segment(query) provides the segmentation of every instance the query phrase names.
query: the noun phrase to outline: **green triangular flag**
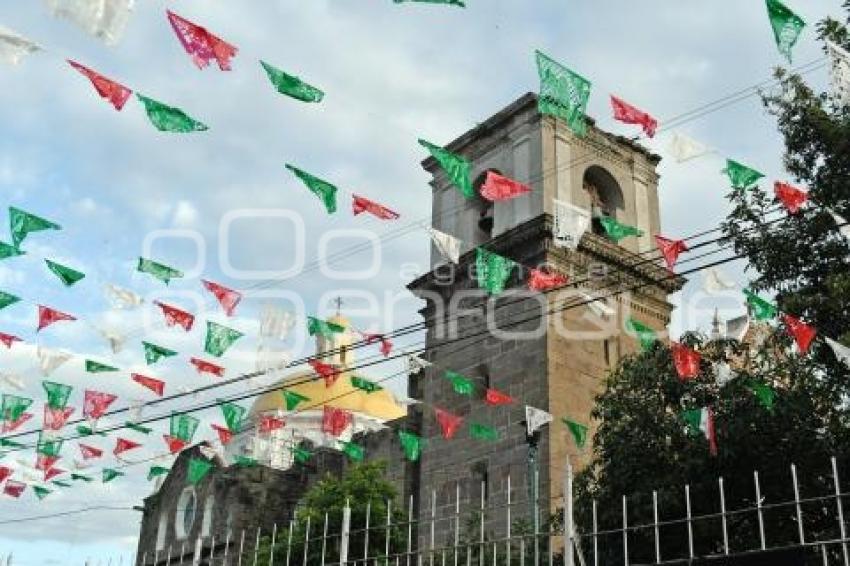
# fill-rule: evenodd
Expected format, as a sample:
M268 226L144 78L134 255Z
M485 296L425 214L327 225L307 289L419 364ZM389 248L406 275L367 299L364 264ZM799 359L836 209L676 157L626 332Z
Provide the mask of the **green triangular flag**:
M377 384L373 382L360 377L355 376L351 376L351 382L352 386L369 394L382 390L383 388Z
M169 106L157 101L137 93L137 97L144 106L145 110L150 121L159 131L178 133L185 133L209 130L206 125L190 117L183 111L177 108Z
M185 414L175 414L171 416L170 423L170 435L187 443L190 443L195 433L200 422L198 418Z
M628 332L635 334L640 343L642 351L647 351L657 339L656 332L644 324L630 317L625 323L625 327Z
M52 261L48 259L44 259L48 267L62 282L66 286L71 286L83 279L86 275L83 273L58 263Z
M51 483L60 487L67 488L71 487L71 484L68 483L64 481L58 480L53 480Z
M332 338L334 334L345 332L345 327L341 325L322 320L314 317L308 316L308 321L307 328L310 336L319 335L328 338Z
M728 176L734 189L744 190L749 188L755 184L765 175L760 172L730 159L727 159L727 166L722 172Z
M16 296L6 292L0 291L0 310L20 301L20 298Z
M64 441L60 439L54 439L46 437L43 432L39 432L39 435L36 448L37 453L48 456L59 456Z
M586 111L591 89L591 82L580 75L563 66L539 51L536 51L536 59L540 83L540 90L538 98L538 109L541 114L548 114L563 119L576 135L584 136L587 130Z
M22 449L27 447L22 444L12 440L4 438L0 438L0 447L9 448Z
M211 321L207 321L207 331L205 341L205 352L218 357L222 356L231 345L245 335L243 333L236 330Z
M457 187L465 198L473 198L475 195L471 177L471 171L472 167L470 162L461 156L450 152L441 147L423 139L418 139L419 144L426 148L434 159L437 161L451 183Z
M365 457L365 451L363 447L352 442L347 442L343 444L343 452L351 459L355 461L362 461Z
M138 272L149 274L169 285L171 279L178 278L182 278L184 275L182 271L148 259L140 257L138 262L137 269Z
M139 424L127 421L124 426L129 429L133 430L142 434L150 434L152 431L152 429Z
M163 358L175 356L178 352L144 341L142 342L144 349L145 357L147 365L151 365Z
M289 164L285 164L285 167L291 171L303 182L305 186L321 200L329 214L335 213L337 209L337 203L336 199L337 187L330 183L308 173Z
M110 468L104 468L102 471L102 483L106 483L111 481L116 478L124 475L124 473Z
M205 477L213 467L212 463L204 459L194 458L190 458L188 465L187 478L190 484L195 485Z
M113 372L119 371L119 368L98 362L91 360L86 359L85 362L85 368L86 372L92 373L96 373Z
M561 419L569 430L573 437L577 447L582 450L585 447L587 438L588 428L587 426L581 424L566 418Z
M769 302L748 290L746 288L743 292L746 298L746 301L752 311L754 318L759 321L763 321L776 318L778 314L778 310L777 306Z
M13 422L21 418L26 409L33 403L32 399L9 394L2 394L2 403L0 403L0 421Z
M72 480L77 481L91 482L94 480L90 477L82 474L76 473L70 473L72 474L70 476Z
M53 409L63 409L67 404L68 400L73 388L71 386L55 382L47 381L42 381L43 387L47 395L47 405Z
M309 450L299 446L292 448L292 450L295 461L299 463L304 464L309 461L312 454Z
M241 467L252 467L257 465L257 461L253 458L248 457L244 456L236 455L234 458L234 465Z
M160 466L152 465L149 469L147 476L147 480L150 481L155 477L167 474L170 470L170 468Z
M485 425L477 423L470 423L469 430L471 438L488 441L496 441L499 439L498 432L495 428Z
M420 458L423 444L424 444L423 439L417 435L401 429L398 433L401 444L406 458L410 461L416 461Z
M412 2L424 3L441 4L452 5L465 8L465 3L461 0L394 0L395 3Z
M747 385L758 399L762 406L769 411L773 410L776 394L775 390L766 384L758 381L750 381Z
M14 207L9 207L10 228L13 245L18 249L22 241L32 232L51 229L56 230L62 229L59 225L43 218Z
M608 238L615 242L619 242L626 237L631 236L639 237L643 235L643 232L635 227L619 223L618 221L610 217L603 216L598 219L604 229Z
M84 437L91 436L95 433L89 426L83 425L78 425L75 430L79 436Z
M49 489L39 486L33 486L33 490L39 500L43 499L51 493L53 493Z
M321 102L324 96L324 92L313 86L306 83L297 77L290 75L275 67L263 61L259 61L261 65L266 72L270 81L279 93L283 94L304 102L312 102L316 103Z
M769 18L774 34L776 43L780 52L788 59L789 63L792 61L792 49L798 39L805 24L804 20L797 15L781 2L778 0L766 0L766 4Z
M462 395L471 396L474 390L474 386L473 382L461 374L451 371L445 371L444 377L450 381L455 392Z
M228 430L233 433L238 433L240 429L240 426L247 410L242 406L227 402L220 405Z
M0 260L6 259L19 256L24 255L25 252L14 246L5 242L0 241Z
M283 390L282 392L286 405L286 411L292 411L302 402L311 400L309 398L293 391L287 390Z
M476 250L476 273L479 287L486 289L490 295L498 295L503 291L516 263L509 259L479 247Z

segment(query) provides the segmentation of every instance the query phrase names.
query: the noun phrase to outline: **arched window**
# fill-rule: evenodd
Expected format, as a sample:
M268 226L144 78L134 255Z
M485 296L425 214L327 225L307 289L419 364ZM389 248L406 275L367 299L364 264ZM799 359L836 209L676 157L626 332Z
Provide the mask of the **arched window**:
M157 529L156 542L156 549L159 551L164 550L167 531L168 521L168 516L164 510L160 515Z
M599 221L599 217L606 216L616 219L626 210L622 190L614 177L602 167L593 165L585 171L583 182L583 188L589 195L593 220L592 229L595 234L605 234L604 229Z
M177 539L184 539L188 537L194 524L197 507L196 495L193 488L188 487L183 490L178 500L175 512L175 534Z

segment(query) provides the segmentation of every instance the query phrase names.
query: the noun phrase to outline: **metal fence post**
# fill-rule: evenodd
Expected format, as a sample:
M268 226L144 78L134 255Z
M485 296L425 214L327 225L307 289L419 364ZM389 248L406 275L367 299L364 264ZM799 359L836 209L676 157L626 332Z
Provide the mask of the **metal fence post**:
M694 558L694 551L693 530L692 523L691 504L689 484L685 485L686 502L687 524L688 535L689 555L690 558Z
M244 528L241 532L238 561L238 566L242 565L243 556L244 552L245 532Z
M484 482L482 481L480 485L480 520L479 553L479 566L484 566L485 539L485 491L486 487Z
M757 512L759 527L761 550L766 550L766 544L764 524L763 511L762 507L763 505L763 501L761 495L759 476L758 471L754 471L754 482L757 507Z
M841 498L841 491L836 458L832 456L831 461L833 473L837 508L840 531L840 535L842 540L842 549L844 566L848 566L848 552L846 526L844 521L843 504Z
M724 554L729 555L729 546L725 499L724 481L721 476L719 479L719 490L721 509L722 527L724 547Z
M254 550L253 562L253 566L257 566L258 560L258 554L260 542L261 534L261 527L258 527L257 532Z
M803 524L801 503L799 493L799 488L798 484L795 464L791 464L791 470L794 489L795 501L799 533L799 541L801 545L805 545L804 529Z
M224 553L223 557L222 566L227 566L227 562L229 551L230 544L231 532L230 528L228 527L226 535Z
M655 551L657 564L661 564L660 539L659 524L658 501L657 491L653 490L653 516Z
M592 503L592 523L593 535L592 542L593 546L594 566L598 566L599 562L598 547L598 522L597 505L597 501L594 499Z
M385 556L386 560L389 560L390 552L391 527L392 509L392 500L386 500L387 514L386 528L385 539Z
M436 507L436 490L432 488L431 497L431 505L430 528L430 542L429 561L429 565L433 566L434 562L435 536Z
M273 525L273 531L271 539L270 551L269 558L269 566L273 566L274 557L276 540L276 536L277 526L275 522Z
M210 557L209 564L212 566L213 562L215 551L215 537L213 534L210 539L210 552L209 559Z
M628 530L627 507L627 497L623 494L622 501L622 507L623 529L623 546L624 562L624 566L629 566L628 551Z
M454 543L454 548L453 552L454 558L454 566L458 566L459 541L460 519L460 483L456 482L456 501L455 508Z
M167 555L166 566L170 566L171 558L171 552L172 548L171 545L169 545Z
M310 520L311 518L308 514L305 527L304 551L303 554L303 566L307 566L308 562L309 537L310 535Z
M511 477L508 473L507 482L507 497L506 520L506 566L511 566L511 506L512 502L511 483ZM458 510L458 524L459 522L459 508Z
M202 537L198 537L196 540L194 552L192 561L192 565L195 566L199 565L202 552L203 545L203 541ZM183 562L183 557L181 554L181 565Z
M325 562L327 542L328 530L328 513L326 512L324 516L324 521L322 541L321 560L321 565L324 566Z
M286 566L290 566L291 551L291 547L294 525L294 519L291 519L290 522L288 532L287 548L286 561Z
M412 553L412 537L413 515L413 496L412 493L409 497L408 514L408 522L407 545L407 555L406 566L410 566L410 561Z
M147 551L143 552L141 566L145 566L146 560Z
M564 488L564 562L565 566L574 566L574 558L573 543L574 527L573 522L574 518L573 503L573 474L569 456L567 456L566 461ZM552 552L551 547L550 550L550 559Z
M349 535L350 527L351 509L347 498L345 506L343 509L343 513L340 537L340 564L346 564L348 560Z
M363 558L365 566L368 566L369 546L369 533L370 525L371 505L371 501L367 501L366 514L365 528L364 539L364 553Z

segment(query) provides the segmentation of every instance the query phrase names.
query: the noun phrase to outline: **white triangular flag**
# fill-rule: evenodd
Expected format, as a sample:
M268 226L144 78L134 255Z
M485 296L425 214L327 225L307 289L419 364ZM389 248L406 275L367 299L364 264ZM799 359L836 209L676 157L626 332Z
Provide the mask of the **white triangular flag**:
M724 272L716 268L709 268L704 272L703 283L703 287L706 292L713 295L721 293L724 291L733 289L737 286L732 282Z
M22 392L25 388L25 384L18 374L13 373L9 372L0 373L0 381L15 389Z
M108 329L100 329L99 332L103 338L107 341L111 350L114 354L120 353L124 346L126 339L127 338L114 330Z
M553 199L554 212L553 231L553 241L556 246L568 248L574 250L578 248L581 238L591 225L591 217L590 212L569 203L555 199Z
M137 423L141 419L142 415L145 405L145 401L140 399L132 399L129 404L128 408L129 414L128 418L129 422L133 423Z
M459 263L460 252L462 241L450 235L430 227L427 228L432 241L440 254L449 261L456 264Z
M104 287L104 293L112 308L116 310L133 309L138 307L143 304L144 300L141 296L134 292L112 284L106 284Z
M67 19L89 34L102 40L109 45L117 44L122 37L127 23L134 6L135 0L46 0L46 4L53 16Z
M421 401L405 396L393 394L394 401L399 405L406 408L411 406L416 405L421 403Z
M826 41L827 48L831 61L831 84L832 94L835 100L840 104L844 106L850 105L850 53L831 41Z
M830 209L827 209L829 213L833 218L837 226L839 231L848 243L850 243L850 225L847 220Z
M288 351L261 344L257 350L255 361L255 367L256 371L268 374L284 369L291 363L291 356ZM273 378L273 375L268 376Z
M725 362L715 362L713 365L715 380L718 386L723 387L734 378L734 374L730 365Z
M553 421L553 416L547 412L530 406L526 406L525 409L527 429L527 432L529 436L542 427Z
M848 366L850 366L850 348L847 347L834 340L830 339L829 337L825 337L825 340L832 350L837 358L843 363Z
M295 321L294 316L289 312L275 305L269 304L265 304L261 314L259 333L261 337L282 340L286 339L290 330L294 325Z
M407 355L408 369L408 374L416 374L424 370L433 365L432 363L416 355L410 354Z
M92 463L87 462L78 460L79 459L74 458L73 462L74 462L73 466L75 470L83 470L92 466Z
M62 351L49 349L38 346L37 349L37 355L41 372L44 377L48 377L58 368L72 358L72 353Z
M678 132L674 132L667 149L676 161L680 163L703 156L713 151L706 145Z
M586 301L586 306L592 310L597 316L602 318L612 316L617 312L605 302L604 298L596 298L585 292L579 291L580 296Z
M17 65L24 57L41 49L38 45L4 26L0 26L0 62L10 65Z

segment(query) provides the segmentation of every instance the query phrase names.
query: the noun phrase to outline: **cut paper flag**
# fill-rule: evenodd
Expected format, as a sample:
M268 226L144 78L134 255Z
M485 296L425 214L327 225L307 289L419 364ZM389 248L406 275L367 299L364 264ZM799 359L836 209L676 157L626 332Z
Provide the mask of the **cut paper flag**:
M399 430L398 435L406 460L413 462L418 461L421 455L424 442L422 438L415 434L404 430Z
M328 405L324 405L323 410L322 431L335 437L339 437L353 422L353 414L348 410L333 407Z
M343 445L342 450L351 460L359 462L364 460L365 456L365 449L361 446L352 442L344 442Z
M119 368L105 364L92 360L87 359L84 364L86 372L91 373L104 373L115 372L119 371Z
M137 93L136 95L144 107L149 120L156 129L163 132L176 133L188 133L205 131L209 129L205 124L189 116L183 111Z
M305 402L310 400L309 398L296 392L287 389L282 391L282 393L287 411L293 411L297 408L300 403Z
M104 468L102 471L102 483L107 483L119 477L124 475L124 473L110 468Z
M48 453L38 453L34 469L39 470L46 471L50 469L57 463L60 458L59 456L52 453ZM58 451L55 452L58 454Z
M43 305L38 305L38 323L36 331L40 331L54 323L62 321L73 321L77 320L74 316Z
M32 489L39 500L42 500L50 494L53 493L48 489L41 486L34 485Z
M71 473L70 477L72 481L82 481L88 483L92 482L94 480L90 477L82 474L75 473Z
M704 156L713 152L708 146L690 137L678 132L674 132L667 147L668 152L673 156L677 163L681 163Z
M782 318L788 332L794 339L800 352L805 355L808 351L817 333L814 327L803 322L799 319L785 313Z
M163 435L163 438L168 448L170 454L176 454L182 451L188 444L185 440L168 435Z
M570 203L553 199L554 217L552 232L553 232L553 241L556 246L576 250L578 247L582 237L591 225L591 216L589 212Z
M369 394L382 390L383 388L374 382L368 380L357 376L351 376L350 380L353 387L357 389L365 392Z
M778 313L778 307L746 289L742 291L745 296L748 307L756 321L761 321L769 320L777 317Z
M273 431L283 429L285 425L285 420L279 417L269 415L265 415L261 417L259 425L259 432L262 434L269 434Z
M8 243L0 241L0 260L8 259L14 257L25 255L25 252Z
M11 349L15 342L20 342L23 340L16 336L9 334L0 332L0 341L7 349Z
M680 343L676 342L671 342L671 350L675 369L681 381L684 381L696 378L699 373L701 356L699 352Z
M173 414L170 419L170 436L180 439L187 443L190 443L200 423L199 419L187 414Z
M355 216L365 212L367 212L380 219L385 220L394 220L400 217L398 213L380 204L355 194L354 193L352 203L352 209Z
M175 33L186 52L191 56L194 63L198 68L202 69L209 66L211 60L215 59L221 71L231 71L231 60L237 53L237 48L211 33L205 28L181 17L167 9L167 17Z
M113 106L117 111L121 111L132 93L132 90L121 84L104 76L97 72L72 60L68 59L67 62L89 80L99 95Z
M107 343L114 354L117 354L121 352L124 346L126 339L122 334L110 329L98 329L99 333Z
M465 198L469 199L475 196L471 175L471 163L466 159L424 139L419 139L418 143L430 152L430 154L437 162L446 175L448 180L458 189Z
M136 373L131 374L131 379L146 388L152 391L159 396L164 395L165 382L160 380Z
M586 109L591 89L591 82L580 75L563 66L539 51L535 51L538 73L540 80L540 90L538 100L538 108L541 113L555 116L564 120L573 132L579 136L583 136L587 133Z
M768 15L774 35L777 47L782 55L790 62L792 61L792 50L806 24L803 19L793 12L788 7L778 0L766 0Z
M480 189L480 193L483 198L492 202L509 200L531 192L532 188L527 185L501 175L488 169L484 183Z
M567 276L560 273L545 271L541 269L535 269L531 268L529 274L527 284L529 289L533 291L544 292L565 286L569 280Z
M850 367L850 348L847 347L832 339L828 337L825 337L825 341L832 350L837 359L845 365Z
M575 421L571 420L567 418L563 418L562 421L567 427L572 436L577 447L580 450L584 448L586 444L588 432L588 427Z
M147 480L150 481L156 477L164 475L167 475L171 468L161 467L163 466L152 465L149 469L147 476Z
M119 437L116 440L116 444L113 450L113 455L118 456L128 451L138 448L142 446L141 444L130 440Z
M66 406L73 388L68 385L60 383L48 381L43 381L42 384L44 390L47 396L46 404L51 408L58 409L64 408Z
M10 387L19 391L22 391L26 389L26 386L23 380L18 374L7 372L0 372L0 381L1 381Z
M320 199L329 215L335 213L337 209L337 201L336 196L338 188L334 185L294 166L286 163L285 167L298 177L307 188L311 192Z
M370 345L376 342L380 342L379 352L386 358L392 351L392 343L384 334L366 333L362 333L367 345Z
M336 366L316 360L309 360L308 363L318 375L324 379L326 387L331 387L337 380L341 374L341 370Z
M144 300L141 296L131 291L112 284L106 284L104 287L104 293L112 308L118 310L131 309L136 308L143 304Z
M13 473L13 469L7 466L0 466L0 483L6 481Z
M755 185L758 181L764 177L763 173L730 159L727 159L727 163L726 167L722 172L726 174L729 178L733 189L744 190L748 189Z
M213 464L207 460L198 458L190 458L187 471L187 479L190 485L196 485L209 473L213 466Z
M165 320L167 326L172 327L176 325L180 326L187 332L191 330L194 323L195 316L190 313L164 303L158 301L154 301L154 304L162 310Z
M242 299L242 293L228 288L222 285L206 280L202 280L204 287L215 296L227 316L233 316L236 307Z
M453 414L436 407L434 409L436 419L441 429L443 438L447 439L452 439L458 430L463 421L462 417Z
M627 320L625 324L625 328L629 334L633 335L640 343L641 349L646 352L656 342L657 338L656 332L644 324L630 317Z
M462 241L450 235L430 227L427 230L435 247L440 255L448 261L456 264L460 263L459 262Z
M58 368L71 359L72 354L68 352L44 348L39 345L36 350L36 354L39 361L39 365L42 375L46 377L52 374Z
M86 33L100 39L109 45L117 44L121 39L135 4L135 0L45 0L52 15L68 20Z
M716 440L713 410L709 407L705 407L707 408L687 410L683 412L683 418L687 424L688 430L692 435L702 434L708 442L711 455L716 457L718 450Z
M832 217L840 233L850 245L850 225L846 219L830 209L827 209L829 213Z
M485 401L490 405L496 406L509 405L514 403L515 399L509 395L495 389L488 388L485 395Z
M233 465L240 467L253 467L257 465L257 461L253 458L245 456L237 455L233 457Z
M808 199L808 193L787 183L779 182L775 182L774 187L774 192L776 197L785 207L791 214L797 214Z
M63 428L75 410L73 407L57 408L52 408L46 405L45 404L43 415L43 429L49 431L58 431Z
M4 64L13 66L17 65L27 56L41 50L40 46L34 42L18 34L12 30L4 26L0 26L0 61Z
M81 454L84 460L96 459L101 457L103 453L101 449L88 445L81 443L77 446L79 446Z
M307 329L310 336L314 336L318 335L331 340L335 334L343 333L345 331L345 327L339 324L334 323L316 318L317 317L307 316Z
M220 405L228 430L234 433L238 433L241 429L241 425L248 409L234 403L225 402Z
M32 232L48 230L60 230L61 228L58 224L20 209L13 207L9 207L10 230L13 244L16 248L20 248L20 245L27 236Z
M10 496L14 498L19 498L23 493L27 487L27 483L20 482L13 480L7 480L5 484L3 489L3 493Z
M168 285L173 278L182 278L184 275L182 271L146 258L140 257L138 261L137 268L138 272L148 274Z
M668 270L672 272L680 254L688 250L688 247L684 240L672 240L656 234L655 241L657 246L661 252L667 266Z
M850 53L832 41L826 40L827 51L830 58L831 68L831 93L834 100L841 106L850 106ZM0 31L0 46L2 45L2 31ZM0 60L2 58L2 48L0 47Z
M282 340L286 339L295 322L294 316L289 312L273 304L265 304L261 313L259 333L261 337Z
M463 0L394 0L394 3L401 4L399 3L408 2L423 3L438 4L451 5L460 7L465 8L465 4Z
M3 394L0 403L0 420L6 423L18 421L24 414L27 409L34 403L32 399L9 394Z
M219 377L223 377L226 369L222 366L194 357L192 357L189 362L195 367L197 372L202 374L205 373Z
M763 407L769 411L772 411L774 406L776 395L775 390L768 385L762 382L753 380L748 383L747 386L753 393Z
M143 341L144 354L147 365L152 365L164 358L176 356L179 352L160 346L156 345L146 341Z
M433 364L417 355L409 354L407 358L408 373L413 374L417 374L426 369L433 366Z
M703 289L709 294L714 295L719 294L725 291L734 289L736 286L734 282L730 280L724 272L717 268L712 267L706 270L703 277Z
M526 406L525 409L525 417L528 436L532 436L537 430L553 421L553 417L550 413L534 407Z
M643 131L649 138L653 138L658 127L658 121L647 113L627 103L618 97L612 95L610 97L614 115L614 119L627 124L640 125Z
M291 449L294 460L300 464L304 464L308 462L312 455L312 453L307 449L300 446L296 446Z
M583 298L585 305L597 316L601 318L611 317L616 313L615 309L608 305L604 297L595 297L583 291L578 291L579 295Z
M474 385L472 381L461 374L451 371L445 371L444 376L451 384L453 390L460 395L471 396L474 391Z
M619 223L616 219L606 216L600 216L599 221L609 239L618 243L623 239L630 236L638 237L643 236L643 232L635 227Z
M469 428L469 433L471 438L478 440L493 442L499 439L498 431L493 427L477 423L470 423Z
M20 298L14 295L4 292L0 291L0 310L14 304L20 301Z
M322 101L324 97L324 92L318 88L307 83L295 76L288 74L264 61L259 61L265 71L271 83L279 93L303 102L314 103L318 103Z
M479 286L487 290L490 295L497 295L503 292L516 263L509 259L479 247L476 250L476 273Z
M208 320L207 325L207 331L205 341L205 352L220 358L238 339L244 336L244 333Z
M213 423L211 426L216 433L220 443L225 446L229 444L232 440L234 435L231 431L226 428L219 425Z
M291 362L291 355L288 351L271 346L261 344L258 347L255 360L255 368L258 373L267 374L273 374L278 370L286 368Z

